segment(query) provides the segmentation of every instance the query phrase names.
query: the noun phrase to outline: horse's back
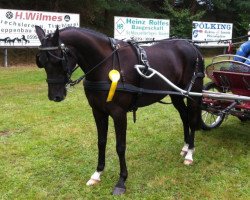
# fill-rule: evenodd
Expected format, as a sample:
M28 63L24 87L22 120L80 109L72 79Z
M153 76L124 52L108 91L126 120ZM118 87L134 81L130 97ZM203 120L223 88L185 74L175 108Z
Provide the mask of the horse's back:
M166 40L153 45L148 47L143 47L146 51L150 67L154 68L173 83L179 87L183 88L183 89L187 88L190 83L192 78L195 71L203 72L203 68L201 65L199 69L196 67L202 64L202 58L200 53L194 45L185 40ZM149 79L141 79L140 87L147 88L145 89L172 91L173 89L163 80L156 75ZM166 95L152 95L144 94L138 99L138 103L143 106L149 104L153 101L158 101ZM197 91L200 92L202 88L202 84L197 83L198 87Z
M192 44L190 43L186 40L179 40L175 39L173 40L169 40L163 41L146 48L147 49L147 53L151 58L158 57L162 59L160 60L168 61L164 64L176 63L175 64L183 65L183 64L187 65L192 65L196 61L197 57L200 58L200 54L196 47ZM150 61L154 63L154 60Z
M202 59L201 55L198 49L192 44L185 40L180 40L174 39L176 40L169 40L163 41L149 47L145 47L147 53L150 66L158 71L168 78L171 81L177 85L181 86L183 85L184 87L190 82L192 77L195 70L199 70L199 72L203 72ZM196 69L197 65L200 69Z

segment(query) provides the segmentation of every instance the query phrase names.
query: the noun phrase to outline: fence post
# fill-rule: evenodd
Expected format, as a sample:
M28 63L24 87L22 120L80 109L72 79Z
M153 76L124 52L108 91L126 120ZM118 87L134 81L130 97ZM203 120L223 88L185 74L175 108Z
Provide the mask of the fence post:
M4 67L7 67L8 65L8 55L7 48L5 48L4 51Z

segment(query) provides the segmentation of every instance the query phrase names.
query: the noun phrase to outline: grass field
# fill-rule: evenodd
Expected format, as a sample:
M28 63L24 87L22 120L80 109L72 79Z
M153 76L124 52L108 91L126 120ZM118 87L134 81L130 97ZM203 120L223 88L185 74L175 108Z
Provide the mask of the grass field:
M241 123L237 118L231 116L218 128L208 132L198 131L196 135L196 151L194 157L195 161L193 166L183 166L183 160L179 155L183 142L182 126L177 111L170 105L157 104L138 110L137 115L137 122L133 124L131 112L128 115L127 163L129 172L126 194L120 197L112 197L111 192L118 178L119 170L119 164L115 149L115 141L113 123L110 121L107 151L107 159L105 172L99 185L92 187L85 186L87 181L96 168L97 152L97 143L96 130L90 108L84 94L82 84L77 85L68 95L65 101L58 103L51 102L47 98L47 86L45 80L45 71L33 67L14 68L0 68L0 199L22 199L26 200L33 199L140 199L219 199L250 199L250 159L249 152L250 122ZM164 101L170 101L167 97Z

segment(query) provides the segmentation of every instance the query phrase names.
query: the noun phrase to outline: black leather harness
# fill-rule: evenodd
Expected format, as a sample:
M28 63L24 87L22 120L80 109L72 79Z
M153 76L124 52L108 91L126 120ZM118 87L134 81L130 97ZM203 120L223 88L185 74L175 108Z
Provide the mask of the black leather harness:
M123 83L118 83L118 85L116 89L118 91L133 93L137 94L139 93L146 94L150 94L169 95L179 95L183 96L184 95L180 92L175 91L157 90L146 89L132 85L133 84ZM85 79L83 82L85 89L89 90L102 91L108 91L110 88L111 83L107 81L99 81L97 82L89 81Z
M130 106L129 111L133 111L134 121L136 120L136 110L138 109L137 102L138 98L143 94L148 94L169 95L179 95L183 96L183 93L182 93L175 91L158 90L144 89L142 85L143 85L143 79L140 75L139 82L139 87L126 83L125 76L122 71L120 67L120 62L118 50L120 48L119 44L117 44L116 40L112 38L109 38L110 42L112 48L115 53L113 55L113 69L115 64L115 60L117 57L118 67L121 74L121 81L118 85L116 90L119 91L123 92L127 92L136 94L134 99L131 105ZM147 56L146 52L137 42L133 41L129 41L128 43L134 47L136 51L138 59L138 64L144 65L145 69L143 71L144 74L146 74L148 69L150 66ZM100 81L96 82L85 80L84 81L84 88L88 90L101 91L108 91L110 88L111 83L107 81ZM188 94L191 90L196 78L201 78L205 77L203 72L198 72L198 55L197 57L197 61L194 75L193 76L189 86L187 88L187 95L185 96L189 97Z

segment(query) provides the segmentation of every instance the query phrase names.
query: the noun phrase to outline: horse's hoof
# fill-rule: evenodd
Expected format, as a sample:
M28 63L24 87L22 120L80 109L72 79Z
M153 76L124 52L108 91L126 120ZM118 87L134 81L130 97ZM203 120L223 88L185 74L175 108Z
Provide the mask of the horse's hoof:
M112 194L115 195L121 195L125 193L126 189L127 188L123 188L115 187Z
M184 160L184 165L188 166L193 164L193 160L184 159L186 160Z
M88 186L90 186L98 184L100 181L100 180L91 179L85 184Z
M184 157L185 157L188 151L189 144L185 143L181 151L180 155Z
M95 185L99 183L101 181L100 177L102 173L102 171L97 172L99 171L95 171L95 173L91 176L90 180L85 184L88 186Z

